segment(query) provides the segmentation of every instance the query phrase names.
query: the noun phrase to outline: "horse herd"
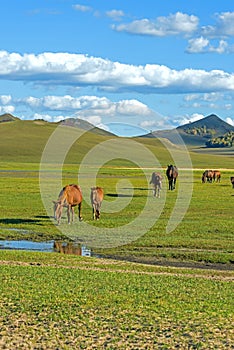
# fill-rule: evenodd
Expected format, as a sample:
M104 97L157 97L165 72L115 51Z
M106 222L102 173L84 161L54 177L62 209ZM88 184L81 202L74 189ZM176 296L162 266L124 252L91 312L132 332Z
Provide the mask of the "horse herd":
M74 207L78 206L78 216L80 221L82 221L81 210L82 199L83 199L81 188L79 185L74 184L70 184L65 186L60 192L57 200L53 201L54 205L54 217L57 221L58 225L60 224L63 208L67 208L67 216L69 225L74 219ZM104 196L104 191L102 187L97 186L91 188L90 198L91 202L93 217L94 220L99 220L101 207ZM166 176L168 180L169 190L174 190L176 185L176 181L179 173L177 167L171 164L167 166L166 172ZM162 187L162 182L163 178L161 174L157 172L153 172L151 178L150 182L153 186L153 195L159 198ZM209 182L220 182L221 178L221 173L217 170L205 170L202 176L202 183ZM230 177L233 188L234 188L234 176Z

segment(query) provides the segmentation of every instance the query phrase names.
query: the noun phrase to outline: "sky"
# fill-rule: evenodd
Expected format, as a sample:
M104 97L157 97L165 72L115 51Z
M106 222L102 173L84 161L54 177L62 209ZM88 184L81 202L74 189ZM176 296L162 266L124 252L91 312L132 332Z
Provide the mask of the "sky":
M154 130L169 129L215 114L228 123L234 126L234 5L233 0L218 1L202 0L159 1L155 0L136 1L130 0L85 0L81 1L65 0L10 0L0 2L1 19L0 27L0 114L10 113L23 120L43 119L52 122L72 117L86 120L97 126L121 136L130 136L141 135Z

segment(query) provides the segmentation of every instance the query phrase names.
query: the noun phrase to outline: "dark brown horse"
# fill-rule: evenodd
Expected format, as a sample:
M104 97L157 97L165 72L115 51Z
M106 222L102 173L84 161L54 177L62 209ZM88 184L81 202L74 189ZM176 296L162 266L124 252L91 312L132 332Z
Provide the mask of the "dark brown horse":
M234 176L231 176L230 179L233 189L234 187Z
M160 198L160 192L162 188L162 177L160 173L154 172L153 172L151 177L150 184L153 184L153 195L156 197Z
M81 212L82 194L80 186L73 184L69 184L71 185L66 185L61 191L59 195L58 200L53 202L54 204L54 217L57 221L59 225L60 224L63 208L65 207L67 208L67 212L68 224L70 224L71 222L71 215L69 214L72 214L72 221L73 223L74 217L74 207L78 205L78 210L79 220L82 221Z
M178 175L178 171L177 167L172 165L168 165L166 172L166 175L168 179L169 186L169 190L174 190L175 188L176 182Z
M206 181L211 183L214 177L214 171L212 170L205 170L203 173L202 178L202 182L205 183Z
M91 203L93 210L93 219L94 219L98 220L100 217L100 212L101 206L104 196L104 192L103 188L96 186L98 187L92 187L91 190L91 196L90 194Z

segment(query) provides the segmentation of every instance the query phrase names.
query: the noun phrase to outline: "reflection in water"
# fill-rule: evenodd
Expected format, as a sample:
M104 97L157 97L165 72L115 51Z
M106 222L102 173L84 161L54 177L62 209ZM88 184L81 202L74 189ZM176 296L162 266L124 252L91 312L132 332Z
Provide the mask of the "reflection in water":
M81 245L77 243L71 242L64 242L54 241L54 250L60 253L65 254L72 254L82 256L91 256L91 250L85 246Z
M0 249L17 250L39 251L44 252L56 252L66 254L71 254L90 257L91 255L91 249L90 249L83 245L73 242L61 242L57 241L41 242L37 242L25 240L0 240Z

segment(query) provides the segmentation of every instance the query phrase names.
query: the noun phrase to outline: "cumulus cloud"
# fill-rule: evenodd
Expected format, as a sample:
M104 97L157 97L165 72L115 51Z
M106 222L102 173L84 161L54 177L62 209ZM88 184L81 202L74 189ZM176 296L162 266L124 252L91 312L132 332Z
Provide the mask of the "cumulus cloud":
M182 116L176 120L175 121L177 124L182 125L193 122L197 121L205 117L204 116L203 114L193 113L195 114L190 115L192 116L186 115L187 116Z
M180 12L176 12L178 13L171 14L167 17L158 17L154 20L144 19L134 21L130 23L117 25L113 25L112 28L117 31L121 32L125 32L133 34L137 34L155 36L162 37L170 35L180 35L178 34L186 35L190 34L196 31L198 27L199 20L196 16L192 15L185 14Z
M219 41L217 46L211 45L209 40L208 39L203 37L199 37L199 38L190 39L188 42L188 47L186 50L187 53L207 53L211 52L215 53L222 54L226 52L229 52L230 50L228 43L226 41L222 40Z
M9 113L11 114L14 113L15 109L15 107L11 105L6 105L8 106L0 106L0 114Z
M172 93L224 91L234 91L234 74L228 73L222 70L212 70L210 71L193 69L175 70L163 65L151 64L135 66L112 61L98 57L91 57L81 54L57 53L46 52L38 55L30 54L9 53L5 51L0 51L0 79L5 80L18 80L26 82L32 82L35 84L43 84L46 86L73 86L77 87L94 86L99 89L115 92L123 91L147 93Z
M212 25L204 26L201 29L202 34L207 37L229 37L234 35L234 12L222 12L215 15L216 24L213 27Z
M10 103L12 98L11 95L1 95L0 98L0 103L4 105L9 104Z
M16 104L25 106L23 108L31 109L34 113L33 119L42 119L56 122L69 117L77 118L86 120L96 126L109 130L107 126L104 124L103 119L107 120L126 120L126 118L144 118L154 116L157 114L143 103L135 99L125 100L121 100L116 102L112 101L105 97L87 96L73 97L69 95L61 96L50 95L39 98L29 96L21 99L17 99Z
M227 117L226 120L227 123L233 126L234 126L234 119L230 118L232 117Z

